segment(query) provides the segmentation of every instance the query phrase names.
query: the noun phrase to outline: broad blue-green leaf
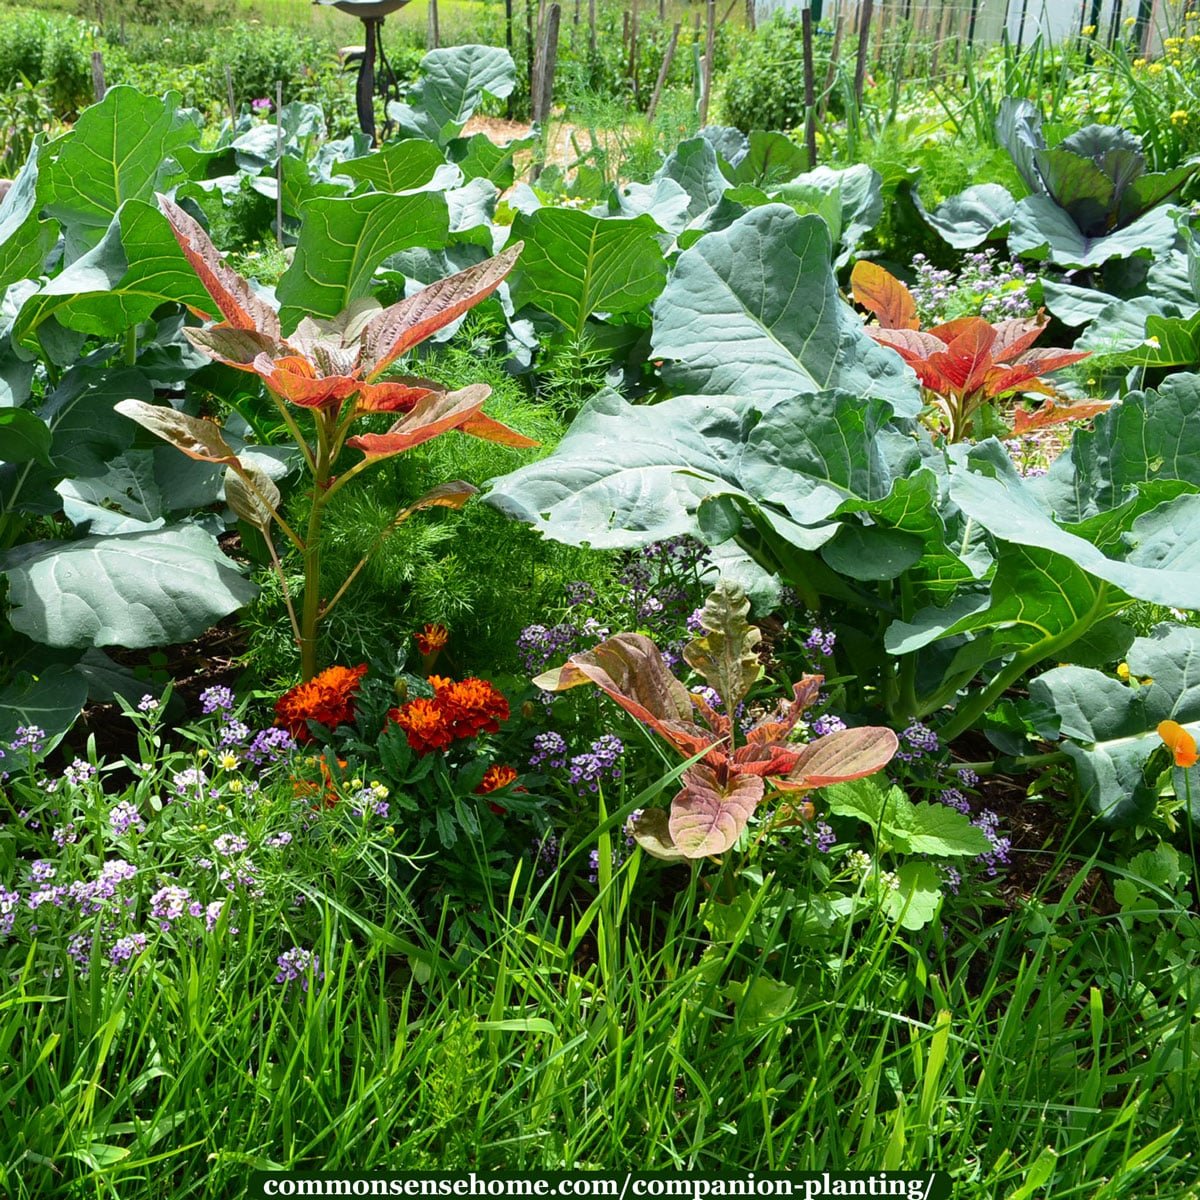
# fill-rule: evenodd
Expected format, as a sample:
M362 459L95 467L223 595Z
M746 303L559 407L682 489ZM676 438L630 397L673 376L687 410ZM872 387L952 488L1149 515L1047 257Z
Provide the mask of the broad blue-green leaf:
M11 331L21 308L28 297L37 291L38 284L31 280L23 280L0 290L0 408L19 407L25 404L32 395L31 385L37 363L34 358L26 354L18 354L12 343Z
M986 183L971 186L944 201L931 212L922 209L922 215L950 246L960 249L969 249L981 244L994 236L1007 234L1017 204L1008 189L996 184Z
M169 301L201 309L212 309L211 298L186 260L164 216L154 207L139 200L124 203L100 242L43 285L23 306L13 331L20 344L36 348L39 327L51 317L62 327L108 339L117 339L129 328L148 319L159 306Z
M1180 495L1137 517L1127 537L1128 552L1119 559L1110 557L1086 538L1059 526L1014 471L988 474L955 463L951 473L951 497L962 510L997 540L1057 554L1089 575L1109 583L1136 598L1171 607L1188 608L1200 606L1200 495Z
M19 280L40 277L44 262L57 236L57 222L41 220L38 214L37 191L38 160L41 152L41 138L39 134L28 157L0 203L0 290Z
M0 462L23 463L34 461L50 466L49 454L52 437L50 428L35 414L25 409L3 407L0 411Z
M542 208L528 216L520 213L514 222L510 242L524 241L525 246L513 275L512 292L515 306L531 305L551 314L576 336L582 335L587 319L596 312L622 313L644 309L662 290L666 277L666 265L656 237L656 226L650 218L601 219L576 209Z
M614 190L611 202L615 214L630 217L649 215L666 234L678 234L688 224L689 195L679 183L672 179L662 178L651 184L629 183Z
M774 194L801 214L813 212L822 217L829 227L832 243L839 248L834 265L839 268L847 263L862 237L877 224L883 212L882 179L878 172L865 164L855 164L843 169L821 166L798 176L778 188Z
M179 109L179 95L170 92L160 101L124 84L110 88L101 102L84 110L71 132L45 148L38 181L38 198L50 214L62 222L66 235L66 259L69 263L100 241L123 202L136 199L151 203L156 192L165 191L189 175L186 167L198 164L198 154L192 146L200 136L194 115Z
M1045 191L1045 185L1037 169L1035 158L1037 151L1045 148L1046 144L1042 131L1042 113L1029 99L1007 97L1002 100L995 122L997 141L1007 149L1024 181L1031 191L1036 193Z
M1053 647L1069 655L1069 645L1099 621L1128 603L1123 591L1104 587L1102 582L1075 565L1067 556L1041 547L1000 544L988 604L982 604L968 591L945 608L929 607L918 612L911 622L894 622L885 633L885 644L890 653L899 655L912 652L935 641L965 633L990 631L989 655L1043 646L1048 655Z
M1075 269L1098 267L1112 259L1136 256L1157 257L1167 254L1175 241L1178 210L1166 205L1152 210L1126 227L1104 235L1089 237L1082 232L1067 212L1047 196L1034 195L1017 202L1012 218L1009 246L1011 253L1047 260L1060 267Z
M1082 326L1097 319L1116 299L1107 293L1093 288L1086 288L1043 277L1041 284L1043 298L1046 308L1063 323L1070 326Z
M130 533L160 528L165 523L163 498L155 479L155 450L130 450L107 464L105 472L85 479L65 480L55 489L62 498L64 514L78 530L94 535Z
M736 128L728 126L716 126L708 125L699 130L699 136L710 143L720 160L736 166L749 150L749 138Z
M511 93L516 83L516 68L511 56L506 49L480 45L462 45L430 51L421 61L419 81L410 88L404 102L393 102L388 105L388 113L404 136L423 138L442 144L458 135L485 95L503 99Z
M492 221L499 193L495 185L487 179L480 177L470 181L464 186L444 192L449 214L449 228L452 243L467 243L482 246L490 255L494 242Z
M10 475L16 468L0 468L0 512L10 509L24 513L51 514L62 508L62 501L55 489L64 477L88 477L106 473L108 463L131 446L134 429L130 421L113 412L113 404L122 399L135 398L150 401L153 397L153 389L142 373L125 367L105 372L86 361L68 371L37 412L51 432L50 467L35 462Z
M447 147L447 158L459 168L467 181L477 178L487 179L503 191L512 186L515 178L514 155L518 152L530 149L537 143L533 135L512 139L501 145L492 142L483 132L468 137L451 139Z
M816 216L799 217L788 206L772 204L748 212L725 231L708 234L680 256L664 292L655 305L651 356L668 361L663 373L674 386L715 394L745 394L767 400L830 387L886 399L900 416L916 416L921 406L915 377L896 355L868 338L858 316L841 300L830 262L830 236L825 222Z
M696 218L719 202L728 185L719 167L716 151L710 141L703 137L696 137L679 143L655 175L654 180L671 179L680 185L689 196L688 218Z
M1200 366L1200 312L1192 305L1182 308L1172 302L1149 296L1115 301L1106 307L1076 343L1076 349L1089 350L1098 355L1115 356L1122 364L1146 367Z
M257 591L222 553L215 539L194 525L109 537L88 537L72 542L40 542L23 546L0 559L0 569L8 575L11 624L17 630L42 643L64 647L119 645L136 648L189 641L252 599Z
M1081 667L1058 667L1038 677L1030 684L1030 697L1057 713L1064 750L1073 759L1081 792L1093 810L1107 821L1125 825L1145 818L1156 802L1155 780L1145 778L1149 757L1163 747L1156 728L1161 720L1173 719L1200 738L1200 630L1175 626L1161 626L1149 637L1136 639L1127 655L1132 682L1125 685L1111 675ZM1143 686L1135 681L1149 677L1154 682Z
M368 294L375 269L392 253L414 247L435 248L445 246L449 237L449 212L445 197L441 193L422 191L398 196L375 192L347 198L316 198L306 205L293 261L276 288L285 330L293 328L303 315L332 318L352 301Z
M1180 480L1200 488L1200 374L1177 373L1164 380L1158 390L1133 391L1120 403L1096 418L1092 428L1077 429L1069 452L1058 458L1043 481L1031 481L1031 490L1061 521L1081 521L1121 505L1133 496L1139 484L1164 480Z
M336 164L335 173L349 177L357 182L366 182L376 191L395 193L423 188L434 180L440 170L447 166L444 155L433 142L422 138L409 138L386 144L376 151Z
M715 545L741 534L745 519L759 523L782 541L804 550L815 550L837 532L833 517L849 498L876 499L886 495L894 482L879 449L877 433L887 418L885 405L865 404L849 393L804 394L771 404L735 397L682 396L650 406L632 406L612 393L602 394L585 407L554 453L494 482L487 501L557 540L602 548L633 547L687 532Z
M310 103L293 101L284 105L277 121L252 124L229 144L239 171L258 174L274 167L278 160L281 140L284 155L305 158L310 139L324 137L325 123L320 107Z
M781 132L754 131L749 134L747 146L735 161L720 159L721 169L732 185L747 183L762 187L770 187L793 179L809 167L807 151Z
M88 686L84 678L67 665L53 664L33 675L23 672L0 691L0 748L11 744L18 726L37 726L47 735L37 758L45 757L54 748L76 720L88 699ZM11 757L6 766L11 770L15 764ZM23 753L9 751L10 755Z

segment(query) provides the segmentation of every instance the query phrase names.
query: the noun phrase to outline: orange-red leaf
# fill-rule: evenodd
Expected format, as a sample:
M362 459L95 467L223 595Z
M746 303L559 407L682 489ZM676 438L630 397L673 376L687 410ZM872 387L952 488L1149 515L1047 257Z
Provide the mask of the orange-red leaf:
M1112 401L1084 401L1059 407L1053 399L1049 399L1033 412L1017 407L1013 417L1013 436L1021 436L1065 422L1087 420L1107 410L1112 405Z
M491 392L487 385L477 384L451 393L433 393L418 401L409 413L383 434L361 434L347 440L347 447L360 450L370 458L384 457L404 452L445 433L461 427L480 415L482 407Z
M750 775L727 775L698 763L683 774L683 789L673 798L668 824L673 844L687 858L699 858L722 853L734 845L764 795L765 789L763 779Z
M898 738L892 729L869 726L841 730L817 739L803 748L794 766L786 778L776 781L775 786L784 791L806 790L872 775L888 764L898 749Z
M435 282L416 294L385 309L366 324L361 336L363 369L372 381L399 356L457 318L491 294L511 271L523 247L523 243L517 243L498 255L457 274Z
M849 280L855 301L874 315L882 328L916 330L919 326L916 303L909 289L884 268L868 260L859 260L853 269Z
M930 356L929 365L941 375L948 385L934 389L943 393L951 391L964 395L970 394L982 386L988 370L992 366L991 350L996 334L991 325L979 318L969 318L963 328L942 351Z
M304 407L317 408L332 403L339 403L355 392L361 385L359 380L344 376L318 377L312 365L307 359L295 355L273 360L266 355L259 355L252 367L276 394L294 404Z
M540 443L481 413L458 426L461 432L498 444L524 449L537 447Z
M268 303L255 293L249 282L228 266L202 227L177 204L164 195L158 194L158 202L183 252L228 323L238 329L255 330L277 339L281 333L278 316Z
M1020 318L1001 321L994 326L997 335L993 350L993 359L999 363L1013 361L1016 357L1026 351L1040 335L1047 323L1043 310L1039 310L1037 318Z
M408 412L422 399L439 389L389 381L377 384L364 384L360 387L357 402L357 409L361 412Z

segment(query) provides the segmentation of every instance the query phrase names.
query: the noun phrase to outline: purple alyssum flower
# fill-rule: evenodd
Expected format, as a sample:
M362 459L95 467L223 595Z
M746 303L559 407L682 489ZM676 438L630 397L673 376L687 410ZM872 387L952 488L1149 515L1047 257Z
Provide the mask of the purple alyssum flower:
M132 830L139 832L144 831L145 825L136 807L129 800L121 800L109 810L108 819L110 827L116 836L122 836Z
M596 792L605 778L614 781L621 779L621 771L618 764L624 749L622 741L613 734L605 734L592 743L589 751L571 758L569 780L573 787L584 787L591 792Z
M222 685L215 685L207 688L201 692L199 697L202 712L208 716L216 712L230 712L235 706L236 701L233 693L229 687Z
M245 751L247 761L257 766L270 765L287 758L296 749L296 744L290 733L283 728L270 727L257 733Z
M37 725L18 725L14 732L14 738L10 745L11 750L25 750L34 755L40 754L46 739L46 732Z
M804 648L812 654L830 658L834 652L836 641L836 633L831 630L824 630L819 627L814 627L804 643Z
M114 965L126 963L145 949L147 939L144 933L136 932L117 940L109 950L109 960Z
M533 740L533 751L527 763L532 768L544 767L548 769L560 769L566 767L567 745L562 736L555 731L547 731L535 736Z
M161 930L165 932L170 930L174 921L179 920L189 908L191 897L189 890L185 887L177 885L167 885L155 892L150 901L150 916L159 922Z
M324 973L320 971L320 956L311 950L294 946L276 958L278 970L273 980L277 983L288 987L293 981L299 981L303 990L307 992L311 978L324 978Z

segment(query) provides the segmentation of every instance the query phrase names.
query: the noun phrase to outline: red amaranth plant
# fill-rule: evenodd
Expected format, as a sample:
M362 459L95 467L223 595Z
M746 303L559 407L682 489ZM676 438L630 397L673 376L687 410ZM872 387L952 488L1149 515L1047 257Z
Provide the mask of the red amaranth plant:
M439 281L385 309L371 298L358 299L332 319L303 318L285 338L277 312L226 264L202 227L169 198L160 195L158 201L186 258L199 275L224 321L185 332L191 341L217 361L261 377L300 452L312 482L312 502L303 536L281 516L279 491L266 474L240 461L214 424L165 407L125 399L116 409L195 459L226 466L226 496L237 515L262 531L283 586L291 624L301 653L301 678L309 681L318 671L318 629L387 534L418 510L431 507L460 507L478 490L464 480L440 485L400 511L330 599L321 599L320 574L323 513L338 492L365 469L452 430L518 448L537 444L482 413L491 388L478 384L450 393L427 379L382 379L395 360L491 294L511 270L520 252L519 244L465 271ZM270 534L275 523L303 558L304 591L301 611L296 611ZM399 417L385 433L351 432L361 416L391 412ZM339 475L333 471L344 449L360 451L363 457ZM302 431L293 406L310 414L313 431L311 438Z
M817 699L823 676L807 675L794 685L792 699L749 731L741 745L736 744L737 726L727 715L720 714L668 672L658 647L645 635L621 632L585 653L573 654L563 666L538 676L533 683L547 691L560 691L591 682L686 757L704 756L682 774L683 787L673 799L669 813L649 808L634 822L634 838L650 853L659 857L695 859L722 853L734 845L768 791L797 793L874 774L889 762L899 746L894 731L881 727L851 728L820 737L806 744L790 740L793 730L807 708ZM706 602L700 620L705 633L687 645L683 657L720 695L725 714L734 713L762 672L755 648L762 635L748 621L749 603L737 585L722 581Z
M1018 394L1037 393L1051 398L1032 416L1019 411L1014 420L1014 432L1019 434L1066 421L1090 418L1110 406L1101 400L1059 405L1060 393L1042 376L1088 357L1087 351L1031 347L1048 323L1043 312L1035 318L1010 319L993 324L980 317L963 317L921 331L916 303L908 288L878 264L859 260L850 275L853 298L879 321L865 330L874 340L895 350L917 374L927 401L941 416L948 441L960 441L970 436L974 417L984 405Z

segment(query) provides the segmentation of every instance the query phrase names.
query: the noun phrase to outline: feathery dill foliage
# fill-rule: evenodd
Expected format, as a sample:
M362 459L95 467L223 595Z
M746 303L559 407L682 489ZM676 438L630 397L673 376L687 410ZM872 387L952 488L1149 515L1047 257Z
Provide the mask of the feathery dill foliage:
M328 661L360 661L386 652L409 629L434 621L452 629L456 653L498 671L517 667L516 638L531 614L560 604L566 581L581 579L600 585L610 574L610 556L553 543L475 500L459 511L428 509L389 533L327 622ZM505 370L503 357L488 349L487 326L481 319L411 368L452 389L474 383L488 383L493 389L487 413L541 443L539 451L521 451L467 437L440 438L380 465L353 489L346 489L327 512L328 538L321 568L326 579L341 579L361 559L407 500L448 479L463 479L478 486L554 449L566 425L545 400L530 398L525 383ZM262 593L248 612L252 665L267 678L284 679L295 669L296 653L284 613L282 589L268 572L261 572ZM300 518L304 512L304 496L295 494L289 507Z

